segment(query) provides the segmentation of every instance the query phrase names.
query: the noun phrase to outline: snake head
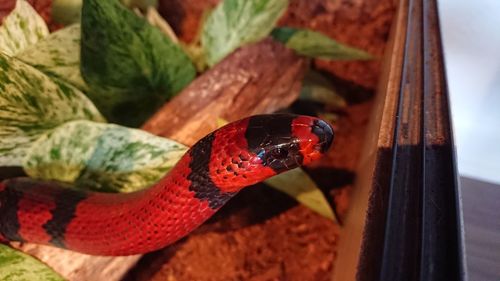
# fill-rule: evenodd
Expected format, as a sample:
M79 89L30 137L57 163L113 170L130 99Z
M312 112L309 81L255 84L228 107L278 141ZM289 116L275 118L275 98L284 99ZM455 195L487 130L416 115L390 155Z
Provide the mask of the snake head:
M215 139L213 143L210 168L213 181L223 190L233 192L238 190L242 187L262 181L272 176L309 163L319 158L328 150L332 143L334 134L330 125L324 121L315 117L286 114L255 115L232 123L215 132Z
M259 115L250 118L245 135L248 143L248 147L258 158L262 160L262 165L273 169L277 174L309 163L321 157L328 149L332 143L334 134L332 128L324 121L315 117L284 114L276 114L274 115Z

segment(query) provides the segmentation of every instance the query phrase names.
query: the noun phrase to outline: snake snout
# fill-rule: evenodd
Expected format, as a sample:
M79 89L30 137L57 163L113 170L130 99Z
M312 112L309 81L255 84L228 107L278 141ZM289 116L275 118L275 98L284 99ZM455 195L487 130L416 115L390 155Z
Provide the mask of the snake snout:
M311 128L312 133L316 135L319 139L318 144L318 150L322 153L326 152L330 147L333 141L334 135L334 133L332 127L326 122L320 119L316 119L313 123L312 127Z

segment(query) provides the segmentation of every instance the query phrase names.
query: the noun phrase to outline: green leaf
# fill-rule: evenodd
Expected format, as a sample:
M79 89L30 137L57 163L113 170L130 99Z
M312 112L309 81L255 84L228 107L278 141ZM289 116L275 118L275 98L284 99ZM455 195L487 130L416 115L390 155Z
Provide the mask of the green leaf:
M51 13L52 19L56 22L61 24L68 25L76 23L80 23L81 17L82 0L52 0L52 8Z
M176 94L194 79L196 73L193 65L182 49L144 19L139 17L127 9L117 0L84 0L82 12L82 34L81 65L82 75L91 88L87 94L108 119L113 122L134 126L140 125L167 100Z
M16 59L0 53L0 166L20 166L26 151L39 136L65 122L72 120L85 119L97 121L104 121L101 115L86 96L75 88L57 79L53 80L38 70Z
M269 35L278 20L287 8L288 4L288 0L224 0L216 7L208 17L203 27L201 41L208 65L212 66L239 47L245 44L258 41Z
M47 281L55 281L64 280L61 276L56 273L46 265L34 258L28 255L2 244L0 244L0 280L9 281L26 281L30 280Z
M276 40L284 44L286 44L289 40L298 30L299 29L287 27L280 27L278 28L274 28L271 33L271 36Z
M52 33L48 36L37 43L27 48L15 57L37 68L50 76L56 77L69 83L84 91L88 91L88 87L81 76L80 65L80 37L81 29L80 24L74 24Z
M317 213L327 218L337 221L336 217L327 200L321 191L307 174L302 169L298 168L283 173L273 177L265 181L266 184L291 196L301 203Z
M324 104L329 107L334 108L341 108L347 106L347 102L342 96L337 93L333 84L327 78L317 71L309 70L306 74L304 78L300 94L300 98L304 100L308 100L318 102Z
M49 34L48 28L44 21L26 0L17 0L15 8L11 12L10 14L5 17L1 26L0 27L0 51L11 56L15 55L27 47L35 43Z
M321 33L305 29L298 29L287 27L281 27L275 29L272 34L274 39L283 43L289 48L293 49L299 54L309 57L334 60L371 60L373 57L365 51L342 44Z
M144 131L111 124L104 124L87 121L74 121L63 125L43 136L34 143L25 160L23 167L27 174L32 177L48 180L56 180L75 184L76 187L103 191L111 191L130 192L146 187L156 182L170 170L187 150L185 146L171 140L155 136Z

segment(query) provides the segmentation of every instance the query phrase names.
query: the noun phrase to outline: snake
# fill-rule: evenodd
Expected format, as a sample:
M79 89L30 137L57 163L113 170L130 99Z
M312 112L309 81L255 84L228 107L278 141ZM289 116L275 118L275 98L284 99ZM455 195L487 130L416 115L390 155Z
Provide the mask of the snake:
M147 253L170 245L188 234L208 219L243 188L258 183L278 174L310 163L320 158L331 146L334 135L331 125L319 118L301 115L283 114L268 114L251 116L228 124L210 133L201 139L184 154L173 168L154 184L144 189L128 193L106 193L73 188L66 183L22 177L7 179L0 183L0 238L5 241L16 241L50 245L92 255L121 256Z

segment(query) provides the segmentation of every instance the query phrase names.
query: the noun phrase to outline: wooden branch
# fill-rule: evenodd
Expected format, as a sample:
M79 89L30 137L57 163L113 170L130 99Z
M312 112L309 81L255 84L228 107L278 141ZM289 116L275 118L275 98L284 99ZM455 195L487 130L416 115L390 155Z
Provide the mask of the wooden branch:
M240 49L194 81L174 99L168 103L147 122L142 128L155 134L172 138L187 145L191 145L197 140L217 127L216 122L218 117L231 121L253 114L264 113L269 113L288 106L298 96L304 69L305 62L280 44L269 39L256 44ZM50 266L67 279L76 281L85 280L120 280L124 275L139 259L140 255L124 257L103 257L86 255L53 247L30 244L22 244L16 243L14 246L38 258Z

